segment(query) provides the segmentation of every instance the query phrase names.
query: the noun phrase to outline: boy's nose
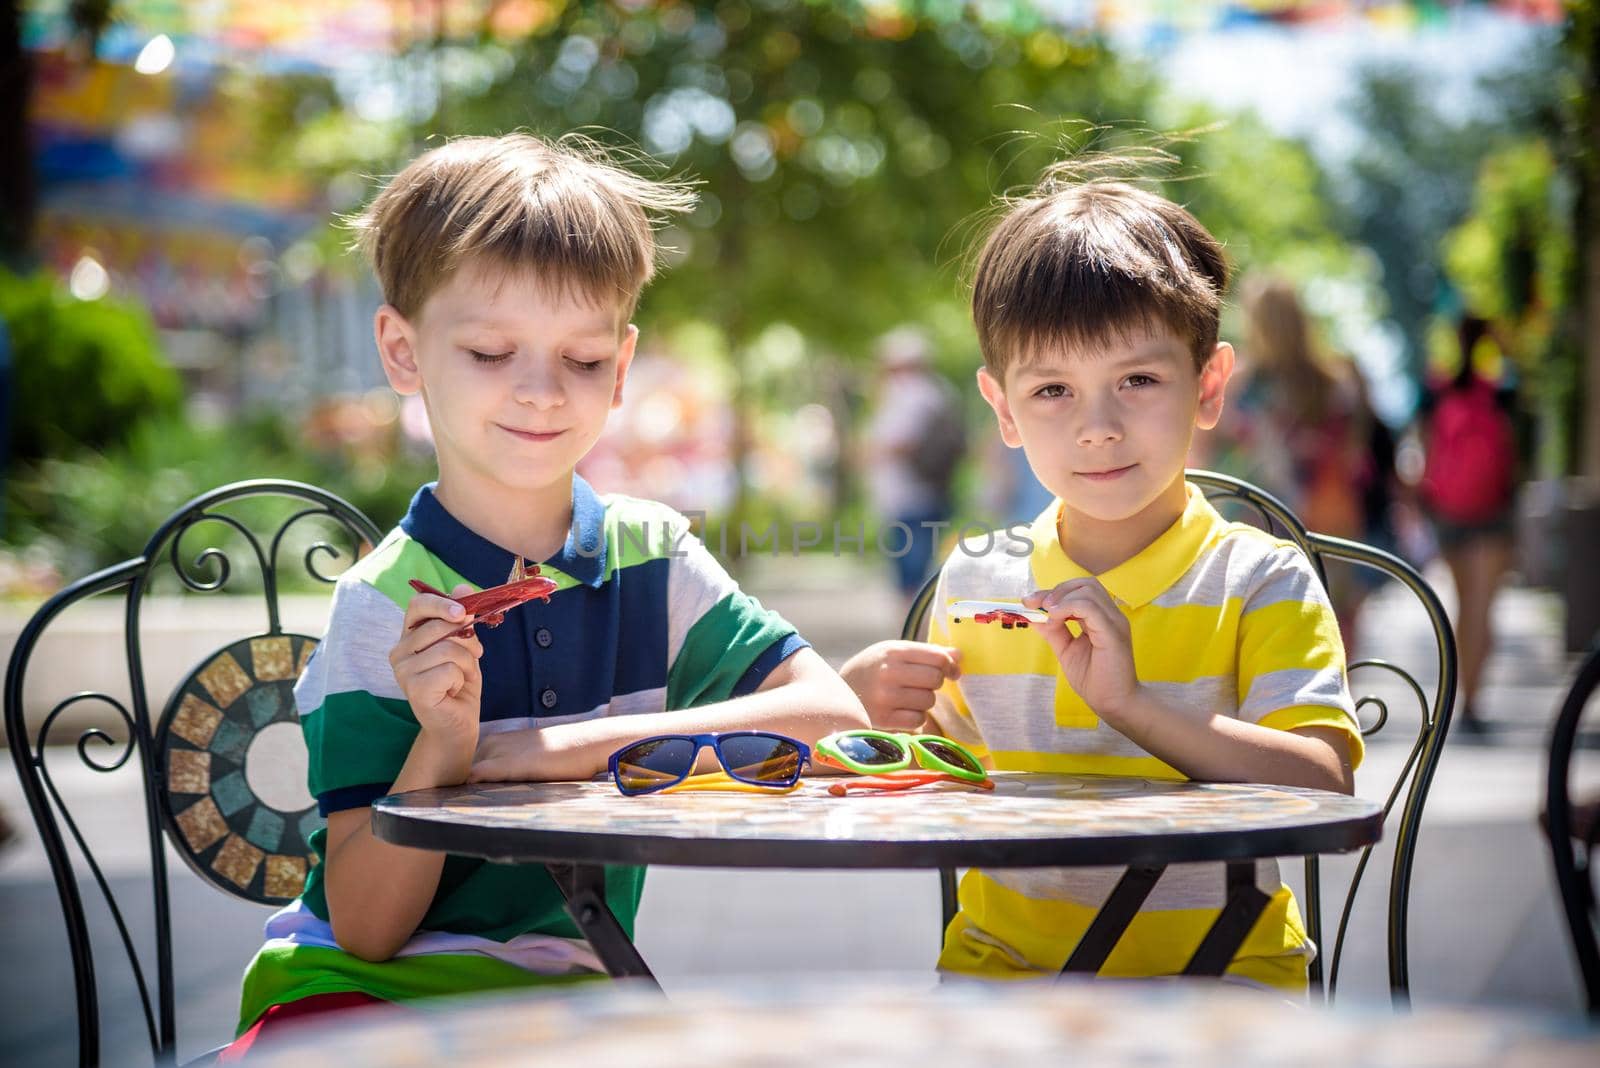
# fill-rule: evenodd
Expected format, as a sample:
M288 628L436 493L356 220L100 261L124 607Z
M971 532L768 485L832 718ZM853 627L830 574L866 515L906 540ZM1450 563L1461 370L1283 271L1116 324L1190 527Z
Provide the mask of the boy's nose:
M1076 436L1079 446L1090 446L1114 443L1121 439L1122 433L1120 422L1106 406L1097 406L1084 411L1082 420L1078 427Z
M560 384L559 377L546 368L539 366L540 361L535 361L518 378L513 388L513 397L517 403L540 408L555 407L564 401L564 393Z

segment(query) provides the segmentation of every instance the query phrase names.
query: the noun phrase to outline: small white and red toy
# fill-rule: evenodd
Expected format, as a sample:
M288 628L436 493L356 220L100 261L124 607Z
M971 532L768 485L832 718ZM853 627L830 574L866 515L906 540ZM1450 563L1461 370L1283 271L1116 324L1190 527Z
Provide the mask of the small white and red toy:
M1024 607L1016 601L959 600L950 603L949 612L952 623L960 624L966 618L980 624L999 623L1003 629L1028 628L1031 623L1044 623L1049 618L1046 612Z

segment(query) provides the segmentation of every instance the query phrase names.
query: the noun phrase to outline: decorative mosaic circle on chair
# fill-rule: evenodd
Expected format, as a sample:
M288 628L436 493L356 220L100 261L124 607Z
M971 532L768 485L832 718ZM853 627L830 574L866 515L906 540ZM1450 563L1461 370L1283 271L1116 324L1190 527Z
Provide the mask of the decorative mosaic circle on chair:
M306 756L293 700L293 687L318 641L302 635L278 634L245 638L212 655L178 687L164 714L156 738L156 752L165 776L164 797L172 840L183 858L201 875L227 892L264 904L281 904L299 895L315 858L308 837L325 824L306 786Z

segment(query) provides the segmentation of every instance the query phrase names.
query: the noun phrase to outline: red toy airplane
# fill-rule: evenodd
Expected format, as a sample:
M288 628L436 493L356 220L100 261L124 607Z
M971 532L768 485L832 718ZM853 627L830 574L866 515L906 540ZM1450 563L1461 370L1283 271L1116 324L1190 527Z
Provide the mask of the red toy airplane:
M516 560L506 583L455 599L418 579L411 579L409 584L416 592L436 595L457 601L469 615L477 618L456 632L451 636L471 636L475 625L499 626L508 610L533 599L547 600L558 584L542 576L538 565L527 565L519 555Z
M1028 628L1031 623L1041 623L1049 620L1047 613L1034 609L1025 608L1019 602L1005 601L961 600L952 602L949 607L952 623L961 623L964 616L979 624L999 623L1003 629Z

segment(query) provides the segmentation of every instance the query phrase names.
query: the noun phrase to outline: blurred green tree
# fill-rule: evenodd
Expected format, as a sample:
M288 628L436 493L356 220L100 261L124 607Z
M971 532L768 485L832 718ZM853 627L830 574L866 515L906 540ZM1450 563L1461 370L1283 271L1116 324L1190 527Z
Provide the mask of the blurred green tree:
M1180 114L1184 128L1198 132L1172 142L1171 149L1178 158L1164 192L1184 205L1222 241L1238 278L1256 272L1270 272L1303 283L1340 283L1365 296L1368 306L1378 303L1377 282L1372 259L1340 232L1337 204L1330 177L1305 143L1275 135L1254 114L1228 118L1204 107L1190 107Z
M1448 234L1443 246L1445 273L1470 309L1497 322L1519 371L1528 383L1527 399L1541 416L1538 469L1552 474L1572 470L1576 459L1575 402L1581 376L1572 311L1573 237L1570 222L1571 184L1561 172L1549 142L1535 138L1497 151L1483 162L1476 181L1471 214Z
M21 277L0 269L0 319L7 325L12 345L12 377L10 459L23 464L85 448L106 448L126 441L140 422L176 412L181 407L181 383L161 352L153 323L141 305L107 296L90 302L73 298L49 271Z
M473 48L445 44L434 49L447 101L428 119L435 134L497 133L525 127L548 135L582 127L600 141L702 182L702 204L693 216L663 235L674 265L653 286L641 314L652 324L705 320L719 327L733 371L735 435L740 440L759 377L749 365L753 344L767 326L784 321L800 331L811 348L857 359L879 333L908 318L930 323L952 353L971 353L954 264L962 250L952 228L984 210L997 190L1025 185L1092 121L1139 119L1148 113L1155 82L1145 69L1119 61L1099 39L1067 37L1044 25L1028 5L923 4L919 14L886 13L868 4L723 2L716 5L573 3L514 43L495 43L488 32ZM400 161L339 158L339 147L385 141L342 133L360 120L331 113L303 133L301 155L315 152L339 171L385 169Z
M1341 202L1340 229L1351 239L1369 247L1378 259L1389 316L1404 337L1409 365L1420 375L1430 319L1442 306L1444 236L1470 213L1478 170L1489 154L1536 131L1555 131L1563 88L1547 73L1561 67L1554 37L1512 67L1480 80L1478 110L1462 117L1443 112L1427 79L1412 67L1377 65L1363 69L1349 111L1362 137L1342 180L1329 187Z
M837 363L860 363L877 334L903 320L920 320L940 337L950 368L971 373L973 347L958 267L996 194L1030 186L1044 164L1079 151L1169 148L1179 158L1154 176L1220 234L1244 266L1271 261L1292 274L1360 274L1328 217L1323 178L1309 153L1248 119L1172 143L1151 132L1160 80L1148 66L1116 55L1099 37L1067 35L1045 23L1031 5L948 2L910 5L726 0L715 5L589 3L544 6L545 17L508 38L492 11L477 42L419 41L408 59L407 90L427 98L413 115L419 139L330 104L322 89L260 109L261 122L284 123L284 137L257 139L275 145L281 164L312 168L341 185L353 174L388 174L434 137L527 128L549 135L577 128L656 167L701 181L700 210L664 235L673 261L645 300L640 316L655 333L698 322L713 324L717 351L700 354L729 364L738 434L751 409L808 372L825 379ZM799 370L769 368L760 339L777 322L797 330L806 347ZM1195 125L1216 117L1196 111Z

